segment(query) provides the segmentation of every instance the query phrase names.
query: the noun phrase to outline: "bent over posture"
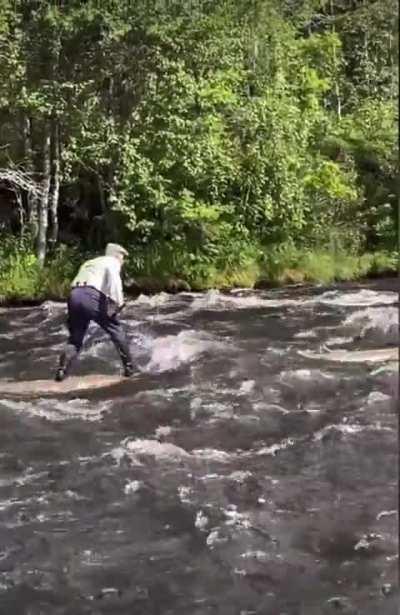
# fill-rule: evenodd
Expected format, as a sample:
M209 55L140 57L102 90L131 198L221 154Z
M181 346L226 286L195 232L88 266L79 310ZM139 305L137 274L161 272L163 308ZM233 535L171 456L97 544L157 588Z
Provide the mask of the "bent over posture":
M123 367L124 376L131 376L133 372L133 366L128 341L125 333L118 318L118 314L124 304L122 285L120 273L124 258L128 254L126 250L117 244L107 244L105 255L87 261L82 265L72 283L72 288L68 300L68 320L69 338L66 346L60 356L55 381L62 381L68 374L81 349L90 321L96 322L111 338L119 354Z

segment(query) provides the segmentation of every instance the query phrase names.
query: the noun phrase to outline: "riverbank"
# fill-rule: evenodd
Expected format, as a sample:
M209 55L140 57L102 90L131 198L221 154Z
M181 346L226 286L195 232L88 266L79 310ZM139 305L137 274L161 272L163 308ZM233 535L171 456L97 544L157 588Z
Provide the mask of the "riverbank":
M199 292L216 289L226 293L235 288L245 288L257 290L266 290L289 287L299 289L300 292L312 292L315 288L328 290L332 288L365 288L378 286L380 290L398 291L399 287L399 270L397 264L397 255L382 252L371 254L365 254L359 257L342 255L338 257L327 253L310 253L289 266L283 262L275 262L273 267L263 269L256 265L216 272L205 280L187 280L182 277L163 274L159 277L139 274L125 279L124 289L127 297L134 299L143 293L149 295L163 292L174 294L180 292ZM76 268L71 262L63 266L57 261L53 261L42 270L32 267L21 268L21 263L0 276L0 306L5 307L37 305L47 300L64 301L68 295L71 279Z

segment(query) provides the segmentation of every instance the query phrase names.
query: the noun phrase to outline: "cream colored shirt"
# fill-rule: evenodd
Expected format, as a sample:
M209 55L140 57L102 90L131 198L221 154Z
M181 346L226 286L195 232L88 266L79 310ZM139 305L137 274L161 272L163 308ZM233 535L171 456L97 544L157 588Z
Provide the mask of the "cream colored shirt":
M101 256L84 262L80 268L78 273L72 282L71 287L84 285L94 287L112 300L120 307L123 305L124 301L122 283L120 274L121 268L121 263L115 256Z

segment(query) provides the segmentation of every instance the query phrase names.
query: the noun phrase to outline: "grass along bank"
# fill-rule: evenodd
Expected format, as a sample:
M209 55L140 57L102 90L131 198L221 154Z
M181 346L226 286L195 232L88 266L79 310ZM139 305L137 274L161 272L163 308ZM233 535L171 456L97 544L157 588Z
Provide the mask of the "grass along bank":
M134 294L149 292L190 290L227 289L236 287L259 288L277 287L290 284L313 283L328 285L337 282L358 280L369 277L377 277L396 274L398 270L398 253L383 251L358 255L348 254L342 251L286 249L281 246L266 253L246 254L241 259L228 263L201 261L194 262L183 252L174 258L155 258L150 262L148 258L135 256L127 265L127 278L134 278L135 282L127 282L127 292ZM13 245L3 245L0 249L0 303L9 304L27 301L33 301L65 299L69 291L70 283L82 260L91 256L65 246L58 249L48 261L45 267L41 268L35 256L23 241L16 245L14 240Z

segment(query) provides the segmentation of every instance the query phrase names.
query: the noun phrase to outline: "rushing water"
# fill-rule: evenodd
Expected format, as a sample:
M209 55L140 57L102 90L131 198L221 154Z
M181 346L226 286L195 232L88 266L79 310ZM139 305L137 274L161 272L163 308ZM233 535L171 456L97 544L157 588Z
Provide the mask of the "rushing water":
M397 491L397 365L318 362L300 356L297 350L337 348L356 350L398 344L398 313L396 288L368 287L325 291L297 289L259 293L245 292L143 296L127 305L125 316L140 377L108 393L105 389L75 399L0 400L2 427L0 434L0 615L320 615L336 612L369 615L397 613L398 598ZM53 373L55 359L65 337L63 305L48 302L37 308L3 309L0 314L0 378L33 379ZM94 326L78 367L80 373L117 373L119 367L114 348Z

